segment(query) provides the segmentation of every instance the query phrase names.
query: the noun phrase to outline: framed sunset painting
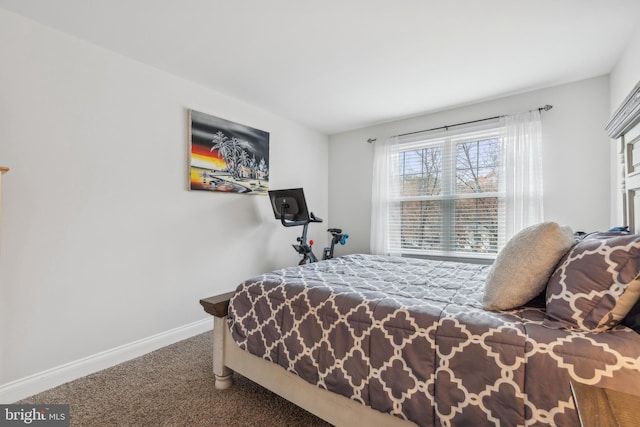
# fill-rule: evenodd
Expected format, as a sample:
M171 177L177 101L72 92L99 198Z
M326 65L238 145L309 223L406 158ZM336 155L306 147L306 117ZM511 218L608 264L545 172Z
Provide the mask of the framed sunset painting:
M189 164L189 190L197 190L266 195L269 187L269 133L267 132L193 110L189 110L189 145L190 149Z

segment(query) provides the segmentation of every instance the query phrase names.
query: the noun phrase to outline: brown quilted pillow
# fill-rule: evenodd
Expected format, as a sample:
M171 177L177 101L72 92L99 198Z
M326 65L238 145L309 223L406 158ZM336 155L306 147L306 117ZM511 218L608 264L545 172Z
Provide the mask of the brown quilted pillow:
M589 331L600 332L607 330L616 325L626 316L640 297L640 235L623 235L597 234L592 235L575 245L561 260L547 284L546 301L547 325L554 326L554 321L559 322L565 327Z

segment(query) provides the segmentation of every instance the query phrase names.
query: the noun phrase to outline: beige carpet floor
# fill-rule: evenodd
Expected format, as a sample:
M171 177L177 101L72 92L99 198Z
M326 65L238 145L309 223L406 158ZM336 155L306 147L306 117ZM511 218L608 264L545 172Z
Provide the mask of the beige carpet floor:
M234 374L234 386L227 390L215 390L212 372L212 333L205 333L163 348L138 358L65 384L23 400L17 403L42 404L70 404L70 426L271 426L331 426L325 422L239 375Z

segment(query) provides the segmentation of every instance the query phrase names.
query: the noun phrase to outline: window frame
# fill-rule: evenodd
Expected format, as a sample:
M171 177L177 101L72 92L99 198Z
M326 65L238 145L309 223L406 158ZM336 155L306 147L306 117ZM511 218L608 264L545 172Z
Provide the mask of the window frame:
M497 179L499 175L502 161L502 147L501 143L502 127L498 121L489 121L480 126L462 128L452 132L447 129L443 132L415 135L404 138L400 137L397 146L391 153L392 161L397 161L398 181L397 186L404 186L406 177L412 174L400 172L406 164L406 156L403 160L404 164L400 166L400 156L413 150L425 150L431 147L440 147L442 160L440 167L441 183L440 194L405 195L395 194L391 196L391 206L400 206L395 217L402 216L404 202L439 201L441 208L439 233L440 249L417 249L405 247L402 241L404 223L396 227L389 226L388 232L398 236L389 236L389 242L396 242L397 247L391 247L390 252L406 256L489 262L495 258L500 248L501 236L504 232L500 217L500 205L505 196L497 181L495 185L495 191L474 192L470 193L459 192L457 186L457 148L459 144L471 142L476 143L487 140L495 140L497 150L497 159L492 166ZM496 233L492 240L493 249L488 252L456 250L455 209L457 200L495 199L496 208L495 221ZM479 211L475 210L476 218Z

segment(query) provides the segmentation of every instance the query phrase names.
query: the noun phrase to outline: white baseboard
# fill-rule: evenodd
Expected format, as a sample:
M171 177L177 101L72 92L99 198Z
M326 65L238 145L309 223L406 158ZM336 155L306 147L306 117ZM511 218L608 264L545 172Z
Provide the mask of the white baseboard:
M0 385L0 403L12 403L57 386L132 359L171 344L211 330L213 326L212 319L208 318L127 344L44 371L4 384Z

